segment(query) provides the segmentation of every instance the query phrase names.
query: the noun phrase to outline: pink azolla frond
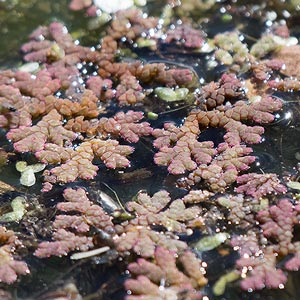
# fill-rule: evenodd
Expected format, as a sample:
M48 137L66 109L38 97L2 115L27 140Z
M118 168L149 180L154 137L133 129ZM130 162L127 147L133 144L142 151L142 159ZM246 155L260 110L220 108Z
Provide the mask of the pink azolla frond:
M281 184L279 179L277 175L272 173L261 174L250 173L239 176L237 179L237 183L240 185L234 190L239 193L244 193L258 199L259 198L266 195L271 193L280 194L285 193L287 190L285 186Z
M125 282L125 288L131 294L126 296L125 300L154 300L152 299L161 300L168 300L177 299L179 295L181 297L183 294L185 298L191 300L202 300L202 296L201 293L194 290L189 290L185 288L176 287L167 287L152 283L146 276L141 275L134 279L127 279Z
M137 278L135 279L128 279L125 283L125 288L132 292L133 296L126 297L129 299L139 299L139 295L141 297L157 296L155 299L173 299L172 297L177 298L179 294L183 293L190 299L201 299L200 292L196 292L196 289L206 284L207 282L204 276L205 271L201 265L201 261L196 258L195 255L190 252L185 252L179 255L177 259L174 253L159 246L155 251L154 260L150 262L142 258L139 258L136 263L129 264L128 268L131 274ZM162 280L164 280L166 284L163 288L158 288ZM139 283L144 282L144 288L139 287ZM178 268L179 264L183 266L183 270Z
M46 62L50 63L59 61L63 60L67 63L72 61L76 63L80 61L80 56L84 56L91 51L89 48L80 46L81 45L75 45L73 39L63 24L58 22L53 22L47 27L39 28L30 35L31 41L23 45L21 49L25 54L24 59L27 61L33 61ZM41 41L41 35L43 38Z
M221 105L225 104L226 101L236 101L242 94L242 84L238 78L234 74L230 73L228 74L224 73L218 82L211 82L206 85L202 87L200 94L199 105L204 104L207 109L211 110Z
M289 270L299 270L300 266L300 255L299 257L300 242L294 239L294 235L296 231L295 225L296 227L299 223L300 215L300 207L298 203L295 207L289 199L281 199L277 205L273 205L268 209L261 211L257 214L257 219L260 223L264 236L270 241L275 252L284 257L290 254L294 255L285 263L285 268Z
M259 80L264 81L269 79L271 75L271 74L274 70L278 70L277 71L282 69L284 65L284 63L282 60L278 59L270 59L272 60L267 60L259 62L252 62L251 67L254 77Z
M80 189L74 190L76 189L67 188L69 189L65 189L63 194L66 202L58 203L57 208L62 211L69 212L73 211L74 212L76 211L82 214L85 221L88 225L101 229L108 231L112 231L113 225L111 221L111 217L105 213L103 209L99 206L93 203L88 199L86 191L84 189Z
M74 250L87 251L88 249L93 247L92 237L81 236L77 235L70 231L63 229L58 229L53 235L53 239L56 241L50 242L48 241L40 243L37 249L34 253L35 256L42 258L53 256L63 256Z
M204 129L208 127L225 127L227 123L232 120L241 122L252 121L259 123L269 123L273 121L274 117L273 113L281 109L282 105L282 101L278 99L271 97L263 97L263 98L255 102L250 103L240 100L236 102L233 106L222 106L218 109L210 111L196 110L192 111L189 117L192 115L197 119L200 126L200 129Z
M57 215L55 219L54 225L53 223L54 228L61 229L74 229L78 232L80 233L83 232L88 232L90 228L90 226L89 225L85 223L84 219L80 216L72 215Z
M97 175L98 167L92 163L94 156L103 161L104 164L109 168L123 168L127 167L131 164L126 157L134 151L132 147L124 145L119 145L118 140L109 140L92 139L89 141L82 142L76 149L64 147L49 143L44 144L44 149L36 152L36 156L41 162L49 164L60 164L60 165L44 172L45 181L53 184L56 183L62 183L73 182L79 178L81 179L88 180L93 178Z
M69 2L69 7L70 9L75 11L85 9L83 8L87 8L92 5L92 0L71 0L70 4Z
M70 130L71 130L76 133L85 134L88 136L86 137L94 137L96 134L97 129L99 120L95 118L90 120L85 119L85 117L83 116L78 116L76 117L68 120L68 121L64 126L65 129Z
M99 168L91 163L94 157L93 150L91 146L90 142L82 142L76 149L70 153L70 158L61 164L61 165L50 170L50 173L55 176L57 182L67 183L68 182L72 182L79 178L87 180L94 178L96 175Z
M240 270L242 279L241 283L241 287L246 290L256 290L264 288L283 288L287 278L283 271L277 266L278 262L284 262L284 268L291 271L297 271L300 267L300 258L299 254L300 244L294 237L299 223L299 216L300 208L299 204L295 205L288 199L281 199L278 203L258 212L256 216L257 223L260 227L262 235L251 231L245 236L235 237L230 241L235 250L238 250L241 257L237 260L236 265Z
M273 89L285 92L296 92L300 90L300 83L299 79L295 78L285 78L281 80L272 80L268 82L268 86Z
M129 72L127 73L126 73L120 77L120 82L116 89L116 97L118 100L120 105L133 105L137 103L142 101L145 97L142 86L139 83L135 76L132 76Z
M265 288L278 288L286 282L287 278L281 269L277 269L277 256L272 247L270 246L264 247L260 247L255 233L251 231L246 235L233 238L231 242L233 247L238 250L241 257L236 261L236 265L240 271L241 275L241 288L247 291L259 290Z
M23 72L19 71L14 74L15 81L11 86L18 88L23 95L25 95L37 98L42 101L45 96L51 95L58 90L61 86L59 79L53 79L50 73L45 69L44 70L40 70L34 77L31 73Z
M52 79L51 74L46 70L41 70L35 75L25 72L18 71L16 72L12 72L0 71L0 95L1 113L0 126L7 128L15 128L21 125L30 127L32 119L45 114L45 106L43 102L45 97L51 95L60 88L60 82L56 79Z
M92 226L108 232L113 232L113 226L110 215L109 217L100 206L92 203L87 197L86 192L82 189L69 189L64 190L64 197L67 202L61 202L57 204L57 208L61 211L72 213L71 215L62 214L57 216L56 217L53 223L53 227L55 231L52 237L54 241L50 241L40 243L37 250L35 251L35 255L39 257L48 257L52 255L61 256L66 255L71 251L77 250L86 251L94 246L90 227Z
M258 256L244 257L240 258L236 263L239 268L244 269L251 270L250 274L247 274L247 277L241 281L241 288L247 291L259 290L265 288L273 289L277 289L281 286L285 286L284 285L287 280L287 277L281 269L276 268L276 256L270 248L270 251L266 250L263 252L265 253Z
M30 102L30 97L26 97L22 95L18 89L13 87L9 85L0 85L0 98L1 110L0 123L0 127L5 128L16 128L20 126L30 126L32 121L31 114L27 111L26 107ZM0 80L1 78L1 71L0 73Z
M197 166L197 164L205 163L209 163L211 161L211 157L214 155L215 151L213 148L213 142L198 142L194 140L189 141L187 137L186 137L179 140L173 148L164 147L160 148L159 152L155 154L154 158L154 162L159 165L168 166L168 171L172 174L183 174L186 170L190 171L194 170Z
M82 94L78 94L76 100L78 101L58 98L52 95L45 97L41 103L39 104L45 106L45 111L48 112L52 110L52 109L56 109L60 114L68 119L72 117L81 116L89 119L98 117L98 116L101 111L98 107L98 99L91 90L86 89Z
M293 228L296 223L297 225L297 212L294 210L293 205L288 199L283 199L276 205L271 206L269 209L258 212L257 218L263 231L264 236L268 238L272 238L277 241L280 253L284 255L287 255L291 249Z
M17 247L21 246L21 242L19 241L17 237L12 230L8 230L4 227L0 225L0 237L1 241L0 254L0 282L5 282L3 283L11 284L17 280L18 275L25 275L30 273L29 269L27 265L24 261L14 260L14 253Z
M226 143L221 143L217 149L218 153L215 157L210 164L202 164L197 167L193 172L189 174L187 181L188 185L193 185L199 182L203 179L208 186L210 190L215 191L223 191L231 184L236 181L239 172L243 171L248 169L250 164L255 160L255 156L249 156L253 149L240 145L231 146Z
M2 289L0 289L0 299L5 300L12 300L13 298L13 297L10 292L6 291Z
M152 134L155 138L153 145L158 149L160 149L165 146L166 147L173 146L177 141L181 134L182 134L179 127L176 127L173 123L169 123L168 122L164 123L164 129L154 129L152 133ZM199 127L197 130L197 125L196 128L199 135Z
M50 165L60 164L65 162L71 159L72 156L74 151L73 148L68 148L58 145L51 143L46 143L43 150L37 151L35 154L36 158L41 162L45 164L52 164Z
M168 43L166 44L175 43L178 45L187 48L201 48L205 42L205 34L202 30L196 29L195 29L189 24L180 24L182 25L178 25L174 28L170 29L166 32L166 36L163 41L163 43Z
M228 132L224 135L224 139L228 144L233 146L241 143L242 141L248 144L256 144L260 142L262 138L263 137L261 137L264 132L264 128L260 126L248 126L239 122L234 120L230 120L224 127L224 129Z
M125 168L131 165L127 157L129 155L134 151L134 148L126 145L119 145L119 141L110 139L106 140L97 139L93 139L91 142L92 148L95 156L102 160L106 167L113 169L118 168Z
M198 164L205 163L209 163L215 153L215 149L213 147L213 142L209 141L205 142L198 142L197 139L200 132L197 120L191 114L186 120L182 127L177 128L169 122L162 130L158 129L153 131L153 135L157 138L154 142L154 146L159 147L159 152L155 154L154 159L155 163L159 165L168 166L168 171L172 174L183 174L186 170L190 171L194 170Z
M149 226L143 226L139 225L138 220L133 219L132 221L128 222L124 222L123 224L114 226L118 235L114 239L114 243L117 250L121 253L125 253L131 251L142 257L153 257L156 247L159 246L163 247L166 249L174 251L182 251L188 247L186 243L178 239L175 235L171 233L167 233L157 232L149 228Z
M188 207L184 204L184 199L177 199L172 201L167 191L159 191L151 197L145 193L139 193L134 201L128 202L126 206L128 211L135 214L135 218L115 226L116 233L119 235L114 238L115 245L117 250L122 253L128 251L132 251L143 257L152 257L157 246L163 247L169 250L180 251L187 248L186 243L178 239L174 232L187 232L188 227L198 227L204 223L199 217L201 210L197 205ZM158 232L154 229L157 225L159 228L163 227L167 230L164 232Z
M288 77L290 77L299 78L300 74L299 71L300 61L298 55L300 47L298 43L297 45L285 45L281 47L271 56L274 58L283 61L285 68L281 70L281 74L282 73ZM299 82L298 85L298 89L296 90L299 90ZM289 81L289 78L287 78L287 81Z
M31 127L20 126L19 128L15 129L11 129L7 134L7 138L13 141L15 150L19 152L35 152L43 150L46 142L54 143L60 146L64 146L64 142L71 142L76 138L76 134L74 132L66 130L62 125L62 116L54 109L45 116L35 125Z
M289 38L290 36L290 31L287 25L287 24L279 22L275 22L271 25L270 29L272 33L283 38Z
M216 199L219 204L224 207L228 209L228 213L227 217L228 223L239 225L242 227L249 226L249 224L254 223L254 217L252 213L255 206L259 205L259 201L254 201L256 200L252 198L248 199L241 194L236 194L238 195L228 195L219 197Z
M192 84L194 79L195 75L192 70L188 69L170 69L165 72L165 74L161 74L161 78L158 78L158 81L165 84L167 86L177 86L175 85L182 86L188 86Z
M243 101L238 101L232 109L228 109L225 113L226 117L231 118L237 121L254 121L260 124L273 122L274 118L273 113L281 109L283 104L281 100L270 96L268 96L262 98L262 99L252 103L248 104Z
M92 76L87 80L86 84L89 89L93 91L96 96L103 101L105 101L109 100L113 97L115 93L112 89L112 81L109 79L103 79L99 76Z
M129 41L135 41L143 33L147 34L149 30L155 28L158 24L158 18L152 17L147 17L143 14L142 10L135 8L131 8L124 10L122 10L116 13L116 16L113 21L112 21L108 30L108 35L112 37L115 40L120 40L121 38L125 38Z
M289 271L299 271L300 267L300 253L299 255L300 249L300 243L298 242L299 243L294 243L294 246L296 250L292 258L289 259L285 264L285 269Z
M143 117L143 112L136 112L131 110L125 113L121 112L117 113L113 118L101 118L99 122L98 131L102 137L106 137L110 135L117 136L121 137L127 141L132 142L137 142L141 136L146 136L152 134L152 129L148 122L144 122L138 123Z
M194 204L204 202L208 200L209 200L209 198L213 196L213 193L210 192L206 190L191 190L187 195L182 198L183 202L187 204Z
M184 203L183 199L177 199L171 202L171 199L169 195L166 191L161 191L156 193L151 197L145 193L139 193L134 201L128 202L126 206L129 211L136 213L137 222L141 225L145 226L152 225L158 225L163 226L169 231L182 232L186 232L187 228L186 223L193 220L199 216L200 212L200 207L194 206L187 208Z

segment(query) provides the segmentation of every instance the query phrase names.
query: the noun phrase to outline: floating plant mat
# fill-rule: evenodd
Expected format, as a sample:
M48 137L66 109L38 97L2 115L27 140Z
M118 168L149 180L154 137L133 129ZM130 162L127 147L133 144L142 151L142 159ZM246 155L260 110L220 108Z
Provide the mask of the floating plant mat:
M15 1L0 2L1 37L0 52L0 223L0 299L38 300L149 299L226 299L298 299L300 256L299 224L300 220L300 158L299 119L300 61L298 1L193 1L125 1L111 0L109 4L99 0L45 1Z

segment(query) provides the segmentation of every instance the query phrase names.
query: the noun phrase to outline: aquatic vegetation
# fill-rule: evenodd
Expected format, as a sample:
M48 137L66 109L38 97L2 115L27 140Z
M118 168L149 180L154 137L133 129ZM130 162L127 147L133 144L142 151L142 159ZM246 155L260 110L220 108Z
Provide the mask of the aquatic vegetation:
M185 88L181 88L173 90L174 89L168 88L159 87L155 89L155 94L162 100L167 101L165 102L170 102L184 100L187 95L189 91L189 90Z
M18 276L28 274L32 264L32 252L36 261L57 255L62 262L72 261L74 270L89 265L95 270L106 272L116 268L122 275L123 287L118 299L207 299L211 293L226 296L225 285L234 281L245 293L266 288L283 289L288 279L286 271L295 271L300 269L299 214L298 176L286 166L281 174L281 161L267 168L259 157L259 149L266 148L271 130L276 137L271 144L276 148L284 136L283 124L289 115L281 112L289 103L276 91L293 93L300 90L298 73L294 70L299 61L297 39L290 36L289 23L276 20L275 13L262 11L259 16L252 2L242 5L236 3L224 4L219 1L165 1L151 17L152 9L150 4L141 9L137 8L144 1L113 1L109 5L102 1L74 0L68 3L72 10L86 10L88 18L106 14L110 22L88 33L98 35L94 47L82 46L62 22L55 22L37 28L21 48L25 63L21 67L0 70L0 101L1 153L5 163L21 172L21 184L27 186L25 205L24 189L4 188L0 219L9 229L0 226L0 294L9 299L4 288L16 281ZM67 299L72 294L76 300L87 293L74 275L71 286L59 287L56 292L42 295L43 299ZM217 275L211 275L211 255L230 256L230 270L220 268ZM98 297L116 298L106 290L118 275L104 273ZM258 23L261 31L254 37L249 36L249 30L236 23L235 17ZM37 191L41 184L34 178L44 169L42 194ZM37 194L31 204L31 191ZM265 2L266 7L274 7L274 3ZM294 11L294 5L288 2L287 7ZM222 28L212 26L212 22L218 23ZM95 290L91 283L87 290Z
M23 217L26 212L26 200L24 197L18 196L12 200L10 206L11 204L12 211L4 214L0 216L0 222L19 222Z
M16 168L21 174L20 183L25 186L31 186L35 184L36 180L34 173L37 173L43 170L46 166L45 164L41 164L27 165L28 164L24 161L20 161L16 163Z
M239 275L237 272L233 271L232 271L220 277L213 287L213 291L214 295L219 296L224 294L226 287L227 284L235 281L239 279Z
M213 249L217 247L223 243L230 237L228 233L226 233L220 232L222 233L218 233L213 236L208 236L203 238L195 244L194 248L199 251L203 252L204 251L208 251Z

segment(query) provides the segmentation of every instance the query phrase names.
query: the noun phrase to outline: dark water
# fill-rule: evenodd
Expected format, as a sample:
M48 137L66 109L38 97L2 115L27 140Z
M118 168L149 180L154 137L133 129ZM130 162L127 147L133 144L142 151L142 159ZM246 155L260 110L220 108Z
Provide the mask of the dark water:
M110 259L109 254L101 259L94 259L88 262L83 261L72 262L64 258L38 259L31 255L26 258L31 270L31 275L22 277L21 281L16 283L9 288L17 300L35 300L40 299L41 295L54 290L68 282L75 282L81 293L87 300L98 299L122 299L124 295L122 283L126 276L122 272L124 266L122 262L117 266L107 263ZM27 36L39 25L47 25L55 20L63 22L75 38L79 39L84 45L97 45L102 30L87 31L88 20L82 12L71 12L67 7L69 1L65 0L56 1L12 0L10 1L0 1L0 69L16 67L23 63L18 49L27 40ZM253 171L273 172L280 174L291 172L298 161L295 154L300 151L300 95L282 93L277 96L285 101L283 111L279 113L274 123L267 126L263 143L253 146L254 154L258 159L256 165L252 167ZM89 188L95 191L99 188L112 195L106 184L116 191L118 195L123 202L129 201L141 188L151 194L165 187L175 198L183 195L184 191L175 187L176 178L167 174L166 169L155 166L152 159L153 151L150 140L142 139L131 159L132 165L129 171L133 171L140 168L146 168L152 173L138 182L134 181L123 182L114 172L102 170L92 183L80 182L73 185ZM267 291L256 293L249 293L241 292L234 283L221 298L213 297L209 286L204 290L211 299L238 300L244 299L251 300L295 300L300 299L298 289L300 282L300 277L297 272L292 274L285 290ZM193 68L200 78L204 78L206 82L219 78L222 69L206 70L203 61L204 55L196 55L172 53L171 49L162 49L162 56L158 58L143 51L137 51L140 57L146 61L161 61L172 64L175 60L179 63ZM254 19L248 18L246 23L242 16L238 16L230 22L222 22L219 12L213 11L211 18L202 26L211 37L217 32L227 31L241 25L244 32L250 32L253 38L258 38L265 25ZM204 258L209 263L208 276L212 283L217 279L220 274L233 267L236 256L224 259L214 250L208 252ZM14 164L10 164L0 174L0 179L17 187L19 192L32 197L38 194L41 187L41 182L28 190L19 184L19 173L14 169ZM188 110L182 109L165 115L152 124L156 127L161 127L164 122L171 120L180 123ZM51 207L61 198L61 192L63 188L58 188L45 196L44 202L46 206ZM201 136L205 139L214 137L215 143L222 139L220 132L209 132ZM160 4L151 1L148 9L153 12L159 12ZM294 34L300 38L300 32L295 24ZM2 204L7 202L11 196L1 199ZM4 132L1 132L1 142L5 143ZM20 155L17 160L26 159ZM95 292L95 297L89 296Z

